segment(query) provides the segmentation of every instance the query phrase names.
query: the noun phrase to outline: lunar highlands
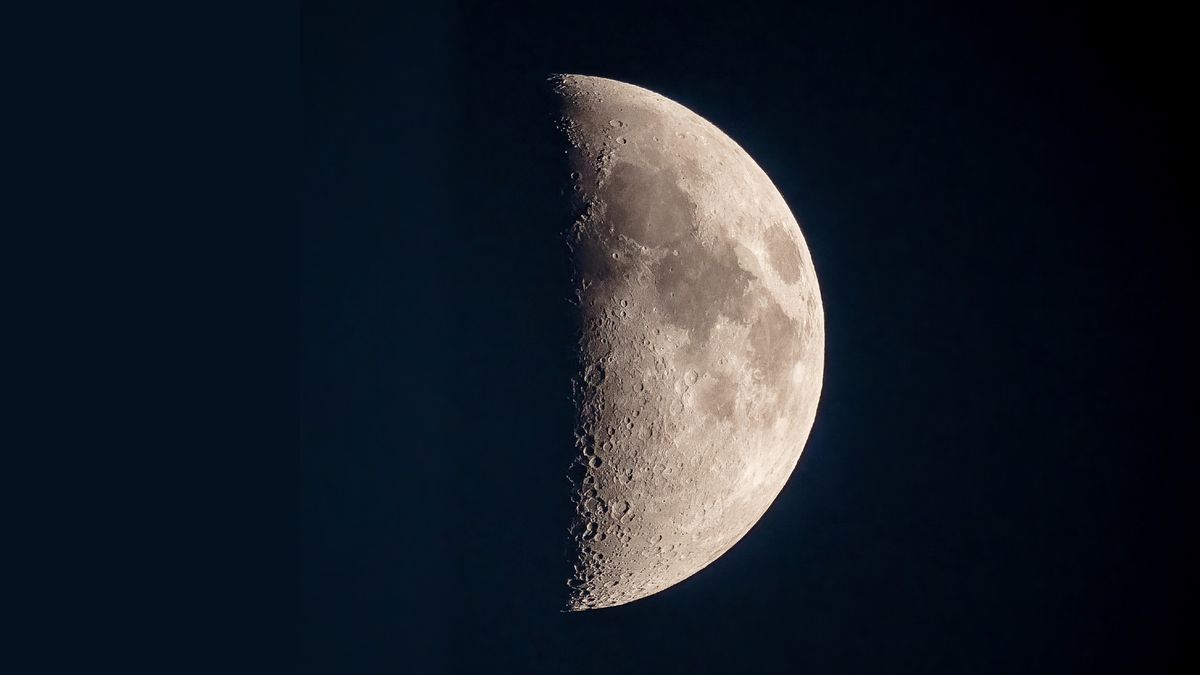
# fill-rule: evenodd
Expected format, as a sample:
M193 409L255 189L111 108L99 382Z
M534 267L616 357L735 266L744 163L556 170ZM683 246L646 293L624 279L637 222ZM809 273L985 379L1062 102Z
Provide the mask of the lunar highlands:
M704 568L738 542L768 509L795 468L814 420L822 383L824 350L823 310L813 263L796 219L767 175L733 140L689 109L645 89L596 76L556 75L549 81L560 109L558 123L567 147L573 220L566 235L574 265L574 302L578 312L579 372L572 385L577 414L575 459L570 472L574 508L569 553L573 562L566 609L574 611L622 605L666 589Z

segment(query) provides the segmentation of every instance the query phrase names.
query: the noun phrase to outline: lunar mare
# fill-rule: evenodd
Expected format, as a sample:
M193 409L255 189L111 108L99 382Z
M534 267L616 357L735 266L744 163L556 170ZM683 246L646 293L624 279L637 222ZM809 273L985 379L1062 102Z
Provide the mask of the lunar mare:
M733 546L762 516L784 486L799 459L815 417L823 377L824 313L812 260L796 220L771 180L731 138L683 106L642 88L602 78L560 74L550 79L561 110L559 127L567 139L574 221L567 235L574 263L574 299L578 311L580 372L574 382L577 457L571 471L575 512L570 528L572 565L567 608L581 610L619 605L656 593L698 572Z

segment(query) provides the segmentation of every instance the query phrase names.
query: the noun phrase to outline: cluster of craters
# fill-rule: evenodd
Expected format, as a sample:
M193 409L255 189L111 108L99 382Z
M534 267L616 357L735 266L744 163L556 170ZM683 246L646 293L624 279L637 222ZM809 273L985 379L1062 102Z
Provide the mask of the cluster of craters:
M679 454L673 440L686 422L682 417L690 401L690 390L701 377L694 369L682 373L670 363L670 337L651 327L627 300L618 300L590 321L579 346L584 366L573 386L579 414L575 443L578 452L572 469L575 516L570 530L577 559L571 583L571 604L574 609L617 604L656 592L674 582L681 542L670 515L676 510L663 495L684 495L681 477L696 468L697 455Z

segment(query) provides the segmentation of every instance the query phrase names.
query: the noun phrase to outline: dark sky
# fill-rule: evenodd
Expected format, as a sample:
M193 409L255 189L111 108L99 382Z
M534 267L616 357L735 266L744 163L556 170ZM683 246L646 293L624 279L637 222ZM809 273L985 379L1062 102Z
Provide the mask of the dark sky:
M301 254L301 671L308 673L1044 673L1163 672L1178 651L1177 607L1183 541L1174 454L1182 451L1165 336L1180 314L1182 198L1178 145L1183 76L1182 21L1141 6L1132 14L1006 3L990 9L976 3L764 3L675 3L303 3L304 212ZM552 71L600 75L647 87L693 109L739 142L772 178L803 226L821 284L827 323L826 381L815 427L797 469L774 505L745 539L710 567L665 592L620 608L569 615L558 611L571 425L562 225L539 86Z

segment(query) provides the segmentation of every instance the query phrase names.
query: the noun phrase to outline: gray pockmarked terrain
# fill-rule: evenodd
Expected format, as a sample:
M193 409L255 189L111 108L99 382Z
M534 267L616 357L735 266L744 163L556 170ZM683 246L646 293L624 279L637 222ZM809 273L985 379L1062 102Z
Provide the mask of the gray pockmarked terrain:
M690 110L643 88L596 77L560 75L549 82L561 107L560 128L567 139L574 218L568 237L575 266L575 297L579 313L580 372L575 382L577 459L571 471L575 513L570 532L574 569L569 585L568 610L618 606L663 590L702 569L738 542L766 511L793 471L813 424L822 383L824 347L823 311L812 260L795 218L769 178L733 140Z

